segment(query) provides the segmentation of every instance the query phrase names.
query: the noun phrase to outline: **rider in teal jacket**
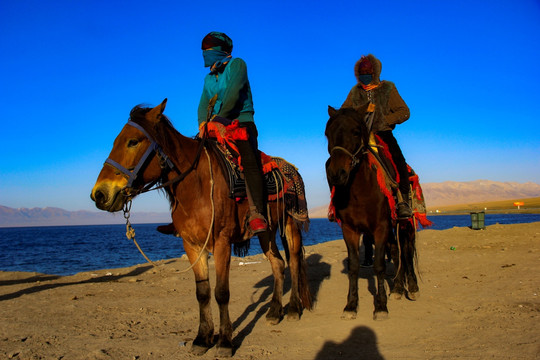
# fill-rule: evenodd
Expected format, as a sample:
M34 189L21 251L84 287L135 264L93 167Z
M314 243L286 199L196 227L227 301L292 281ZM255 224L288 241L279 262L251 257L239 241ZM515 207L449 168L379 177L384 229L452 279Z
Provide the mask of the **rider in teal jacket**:
M205 76L203 90L198 109L198 116L199 130L203 127L208 118L208 108L210 100L217 94L217 100L210 115L231 120L238 120L240 127L246 128L248 135L248 140L237 140L236 145L240 153L250 208L248 223L253 234L262 233L267 230L266 212L266 194L263 177L261 159L259 154L257 138L258 134L254 119L254 110L251 90L248 78L246 63L241 59L232 57L232 41L226 34L219 32L212 32L205 36L202 42L203 57L205 67L210 67L210 72Z
M241 122L254 122L254 110L250 85L248 80L246 63L240 58L231 58L223 68L222 72L211 72L205 76L203 91L200 100L198 111L198 118L199 126L203 125L207 117L207 110L210 99L216 94L219 96L213 109L213 114L225 118L233 120L237 119Z

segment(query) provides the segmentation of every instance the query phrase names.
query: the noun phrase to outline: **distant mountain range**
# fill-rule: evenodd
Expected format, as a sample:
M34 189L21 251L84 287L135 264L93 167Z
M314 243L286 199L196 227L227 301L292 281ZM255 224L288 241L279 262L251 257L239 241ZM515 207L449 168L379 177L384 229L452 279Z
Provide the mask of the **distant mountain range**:
M48 226L63 225L84 225L107 224L125 224L125 220L123 216L122 212L112 213L94 211L68 211L63 209L50 207L40 208L22 208L16 209L3 206L0 205L0 227ZM131 223L169 223L171 218L169 213L147 212L133 212L130 217Z
M540 196L540 184L532 182L521 183L515 182L499 182L487 180L475 180L477 181L463 182L448 181L439 183L425 183L421 184L428 209L433 209L444 206L513 199L519 199L536 197ZM310 209L310 217L314 218L327 217L328 205Z
M426 183L422 185L427 206L432 209L441 206L500 200L540 197L540 184L529 182L525 183L509 182L498 182L486 180L478 180L467 182L459 182L449 181L438 183ZM115 214L95 211L68 211L58 208L47 207L43 208L23 208L15 209L0 205L0 227L37 226L72 225L119 224L124 224L125 220L121 212ZM133 223L170 223L170 214L154 212L133 212L129 220ZM316 218L326 217L328 205L310 209L310 218Z

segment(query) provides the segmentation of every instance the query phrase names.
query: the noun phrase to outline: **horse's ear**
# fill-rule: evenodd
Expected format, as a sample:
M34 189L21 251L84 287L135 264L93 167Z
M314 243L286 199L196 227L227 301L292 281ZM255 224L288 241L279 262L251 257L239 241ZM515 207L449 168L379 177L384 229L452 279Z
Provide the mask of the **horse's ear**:
M331 106L328 106L328 113L330 117L331 117L337 113L337 110Z
M165 98L160 105L159 105L155 107L151 110L149 111L147 116L148 120L152 121L153 122L157 122L160 120L163 113L165 109L167 101L167 98Z

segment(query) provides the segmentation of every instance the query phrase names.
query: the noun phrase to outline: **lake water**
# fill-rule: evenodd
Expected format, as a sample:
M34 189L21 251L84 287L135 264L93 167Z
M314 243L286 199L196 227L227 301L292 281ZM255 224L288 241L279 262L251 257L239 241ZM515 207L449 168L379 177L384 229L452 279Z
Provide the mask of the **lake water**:
M125 225L94 225L92 226L63 226L39 227L0 228L0 271L22 271L61 275L71 275L83 271L127 267L144 263L145 260L132 242L125 237ZM156 230L157 224L133 224L137 241L148 257L154 261L179 257L184 254L181 238L159 234ZM325 219L312 219L309 232L304 235L304 245L310 245L343 238L338 224L331 223ZM485 214L485 226L497 223L505 224L540 222L540 214ZM442 230L454 227L467 227L471 225L470 215L440 215L428 217L434 224L431 229ZM251 240L250 255L262 253L257 240Z

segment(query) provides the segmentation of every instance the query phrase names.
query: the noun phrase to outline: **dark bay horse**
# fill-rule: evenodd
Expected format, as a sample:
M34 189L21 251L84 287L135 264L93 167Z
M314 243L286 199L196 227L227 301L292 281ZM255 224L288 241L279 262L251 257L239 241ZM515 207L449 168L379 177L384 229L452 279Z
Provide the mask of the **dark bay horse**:
M375 247L373 268L377 279L377 291L375 299L374 319L383 319L388 316L387 299L385 288L385 254L389 250L397 271L392 292L398 300L405 292L405 285L408 286L408 297L413 300L418 289L414 266L414 262L416 258L415 241L416 232L412 221L399 222L397 231L393 228L396 223L393 219L388 197L381 188L381 177L369 148L369 135L364 118L367 107L360 109L345 108L337 110L329 107L330 118L327 123L325 132L328 142L328 149L330 156L326 164L327 179L333 193L332 203L335 209L335 217L340 223L348 252L348 264L349 290L343 318L356 318L358 303L359 243L361 235L374 242Z
M184 248L194 271L196 284L196 296L199 303L200 321L198 332L191 349L192 353L201 355L214 345L214 326L210 305L211 295L208 258L210 252L214 255L216 276L215 297L219 307L220 326L216 349L217 356L233 356L232 327L228 309L229 297L229 274L232 244L240 243L249 238L244 223L248 209L248 201L238 202L228 196L228 184L218 162L216 153L206 146L203 140L185 137L176 131L164 114L166 99L154 108L135 107L131 112L129 120L115 140L109 157L99 175L91 195L99 209L111 212L121 211L131 199L154 184L161 184L170 202L173 223L183 241ZM269 231L259 236L261 247L271 264L274 280L273 296L266 317L269 323L276 324L282 319L284 309L282 303L285 263L274 240L278 227L284 228L282 239L291 274L291 291L287 319L299 319L303 309L311 309L312 303L307 281L300 223L289 214L282 200L269 205Z

